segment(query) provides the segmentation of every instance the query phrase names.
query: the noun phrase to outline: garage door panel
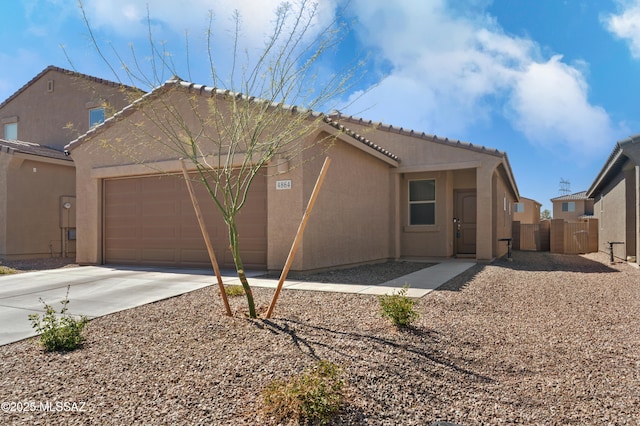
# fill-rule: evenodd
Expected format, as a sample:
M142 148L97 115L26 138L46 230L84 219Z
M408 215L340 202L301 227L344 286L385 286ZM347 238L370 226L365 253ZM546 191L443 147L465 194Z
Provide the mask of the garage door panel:
M112 260L113 263L120 263L125 264L136 263L138 262L137 255L137 250L134 248L127 249L107 249L105 255Z
M205 264L210 265L210 260L206 248L198 250L194 249L181 249L181 255L182 263L186 265L192 265L196 266L198 265Z
M195 267L211 268L210 261L185 183L182 179L168 176L156 176L107 180L104 181L104 263ZM237 216L243 260L247 269L266 269L267 234L266 230L266 177L260 175L254 182L245 207ZM228 231L220 213L204 188L200 185L198 201L218 260L222 267L233 267L233 262L228 241Z
M139 182L138 180L128 179L122 179L118 180L114 180L110 181L110 187L114 190L108 195L114 197L123 197L129 194L135 194L139 192L139 187L138 189Z
M176 250L168 248L142 248L141 251L141 260L144 262L162 262L175 263L177 259L176 258Z
M176 191L176 184L182 180L182 179L176 176L170 176L162 175L160 176L154 176L142 178L138 181L142 190L144 194L157 193L164 193L168 191Z

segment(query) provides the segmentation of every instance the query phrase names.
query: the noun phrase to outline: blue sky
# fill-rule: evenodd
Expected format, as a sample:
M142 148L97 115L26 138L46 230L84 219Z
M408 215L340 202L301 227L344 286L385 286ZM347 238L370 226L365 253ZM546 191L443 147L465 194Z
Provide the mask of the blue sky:
M587 190L617 141L640 132L640 109L637 98L640 91L640 0L455 0L352 0L342 16L352 29L334 57L339 62L362 53L369 54L367 77L358 89L370 89L363 94L357 90L350 94L355 101L342 112L397 126L507 151L521 195L534 199L551 209L550 199L559 195L560 179L570 180L572 192ZM259 46L271 23L278 0L110 0L85 0L87 15L100 42L110 42L117 50L125 52L131 43L141 50L146 44L145 16L148 2L156 36L164 40L180 62L185 28L194 47L202 41L209 9L215 10L214 35L221 44L218 54L222 63L227 53L232 9L238 9L245 25L243 30L246 46ZM0 31L0 98L2 101L50 64L109 79L114 77L93 51L75 0L24 0L1 3L3 22ZM340 0L320 0L318 22L323 23L334 17ZM191 79L197 83L209 83L206 74L192 57ZM324 63L329 70L335 64Z

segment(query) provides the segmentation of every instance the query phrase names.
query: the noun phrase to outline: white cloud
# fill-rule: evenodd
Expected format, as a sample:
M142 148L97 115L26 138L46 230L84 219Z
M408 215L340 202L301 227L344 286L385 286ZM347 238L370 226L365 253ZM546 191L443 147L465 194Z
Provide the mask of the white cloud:
M618 14L613 14L606 16L603 20L605 27L617 37L627 41L632 55L635 59L640 59L640 1L621 3L622 11Z
M181 77L200 83L242 89L230 83L231 74L237 78L242 69L252 69L256 57L264 52L265 43L274 31L277 10L284 2L280 0L180 0L160 0L152 2L145 0L84 0L84 6L92 29L99 31L98 42L103 45L106 40L130 66L134 61L139 63L158 56L150 55L148 40L149 30L147 21L151 21L151 30L156 47L166 50L176 66L175 72ZM315 37L330 24L334 17L337 0L325 0L318 3L318 7L305 37ZM215 71L223 80L211 81L208 53L212 54ZM235 12L237 11L240 23L238 39L237 54L233 54L236 28ZM299 9L299 1L290 2L289 25ZM164 74L152 77L150 87L163 81L171 76ZM211 26L211 47L206 46L210 12L214 14ZM234 57L238 61L234 72L231 64ZM185 31L188 35L188 52L185 46ZM136 59L130 53L130 45L135 49ZM118 63L120 58L110 58L110 63ZM150 69L150 65L144 64L143 69ZM187 70L187 52L190 66ZM111 52L111 47L105 50Z
M515 114L514 121L515 127L519 130L531 141L550 147L559 142L575 152L592 152L600 148L604 144L611 145L610 135L611 123L608 115L603 108L591 105L587 98L587 84L579 71L561 61L561 56L555 56L546 62L532 62L524 72L519 73L513 89L513 94L510 99L510 106Z
M243 37L247 40L248 45L257 46L262 44L266 34L271 33L276 10L283 0L262 0L258 1L246 0L162 0L151 2L147 0L85 0L85 8L92 24L99 28L108 29L121 36L136 37L147 37L147 15L149 14L154 25L168 29L175 34L183 34L187 30L192 34L204 35L208 25L209 11L213 11L215 23L212 28L215 37L229 38L233 31L233 13L237 10L241 17ZM320 2L316 21L320 26L333 16L334 0Z
M365 117L444 136L458 137L476 126L490 125L497 114L511 122L512 127L521 132L530 142L545 146L557 145L579 150L587 144L592 147L608 147L614 138L611 122L605 110L590 103L588 97L588 85L583 74L584 63L571 65L563 62L561 57L543 58L540 47L532 40L506 34L494 19L480 11L474 15L454 13L445 0L389 2L385 0L355 0L355 15L361 24L360 37L376 54L383 56L391 70L378 86L362 96L347 113L359 114L363 111Z

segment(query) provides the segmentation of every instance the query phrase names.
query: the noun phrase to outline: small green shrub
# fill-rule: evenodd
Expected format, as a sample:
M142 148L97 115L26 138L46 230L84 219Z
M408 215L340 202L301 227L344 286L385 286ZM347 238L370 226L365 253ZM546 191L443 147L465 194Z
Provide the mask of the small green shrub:
M339 409L344 397L342 393L344 383L341 377L342 370L339 366L327 361L319 361L310 369L285 381L278 380L271 383L263 392L266 414L274 418L278 423L286 419L295 419L300 423L327 424Z
M17 273L18 272L14 269L0 264L0 275L5 275Z
M416 301L407 296L406 295L409 287L406 283L396 294L395 292L390 295L383 295L378 297L382 313L383 316L389 318L397 327L406 327L419 317L419 313L414 310Z
M240 285L228 285L224 287L226 295L230 297L232 297L241 296L245 294L244 288Z
M30 314L28 318L31 322L34 329L40 334L39 343L47 352L56 351L69 351L77 349L85 340L82 333L88 322L88 318L84 315L77 319L67 313L69 300L68 301L69 286L65 298L60 302L63 306L58 315L54 308L47 304L41 299L40 300L44 305L45 309L45 313L41 318L39 314Z

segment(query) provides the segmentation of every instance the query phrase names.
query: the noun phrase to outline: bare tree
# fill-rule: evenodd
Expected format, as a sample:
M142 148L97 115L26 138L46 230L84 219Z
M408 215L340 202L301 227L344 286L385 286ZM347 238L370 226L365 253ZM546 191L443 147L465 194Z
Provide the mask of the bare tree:
M256 175L263 173L276 156L289 159L295 158L307 147L302 141L321 126L326 117L313 111L325 110L353 86L361 62L354 61L333 75L318 74L320 59L338 45L343 28L335 20L322 29L313 28L317 23L318 5L310 0L301 0L295 3L284 2L275 10L272 31L265 39L264 48L254 55L247 51L239 51L242 35L241 17L236 10L233 15L235 26L231 65L227 75L220 75L217 67L212 29L213 12L209 21L206 55L194 55L186 48L189 58L207 58L212 87L197 87L180 79L180 70L188 72L190 63L175 64L172 57L154 40L150 18L148 19L149 49L147 66L143 66L135 49L131 49L132 62L128 63L123 56L115 52L118 64L114 65L97 39L81 2L80 7L95 50L121 83L123 79L115 69L124 69L124 77L132 83L149 86L152 91L136 101L137 109L152 126L130 123L132 138L137 142L124 145L104 142L142 164L151 164L148 155L150 149L164 151L191 164L196 180L204 186L220 212L228 229L229 245L238 276L244 288L251 318L257 316L253 295L246 276L240 248L237 216L245 204L249 190ZM168 74L174 77L164 82L161 77Z

